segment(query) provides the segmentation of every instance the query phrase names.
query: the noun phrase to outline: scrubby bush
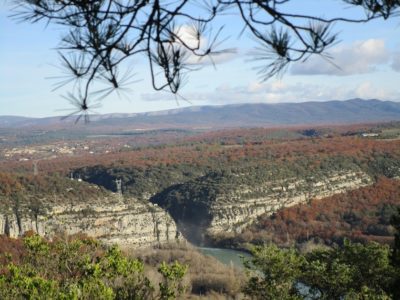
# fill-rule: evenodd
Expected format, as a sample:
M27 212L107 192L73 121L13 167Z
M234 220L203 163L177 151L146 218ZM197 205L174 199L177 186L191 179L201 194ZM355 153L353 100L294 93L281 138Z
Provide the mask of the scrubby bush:
M109 247L102 246L95 240L82 237L70 237L66 239L56 239L50 242L34 234L23 237L23 244L19 244L20 250L12 253L1 253L8 259L3 259L0 268L0 299L105 299L174 299L184 293L182 282L188 267L176 262L172 264L162 263L159 268L161 276L161 283L151 282L145 275L143 262L135 258L131 258L123 254L117 246ZM159 283L161 292L156 292L155 287Z
M260 246L253 248L253 258L247 260L246 265L249 274L249 278L243 291L253 299L362 299L397 299L395 295L398 287L394 284L400 269L390 261L390 248L386 245L381 245L373 242L366 245L355 243L345 240L343 247L338 247L327 249L318 249L303 255L293 249L279 249L276 245Z
M151 266L156 266L163 262L172 263L177 261L182 265L189 265L185 283L188 290L194 295L206 295L209 297L218 299L218 295L226 299L226 297L234 298L240 294L241 286L244 279L244 272L234 267L227 266L210 256L203 255L190 245L180 244L170 244L161 246L157 249L138 254L143 261Z

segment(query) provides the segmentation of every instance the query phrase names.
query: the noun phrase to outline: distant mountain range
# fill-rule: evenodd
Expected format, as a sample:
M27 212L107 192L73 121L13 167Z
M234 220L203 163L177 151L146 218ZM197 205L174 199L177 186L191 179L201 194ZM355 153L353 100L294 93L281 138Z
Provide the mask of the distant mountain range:
M103 126L119 127L127 129L192 128L217 128L240 127L254 127L258 126L269 127L288 125L335 124L363 123L400 120L400 102L374 100L351 99L353 100L341 101L264 104L239 104L219 106L196 106L155 112L132 114L119 113L115 114L92 115L90 125L94 127ZM56 126L54 127L74 126L75 116L62 121L59 117L33 118L14 116L0 116L0 127L6 128L39 127Z

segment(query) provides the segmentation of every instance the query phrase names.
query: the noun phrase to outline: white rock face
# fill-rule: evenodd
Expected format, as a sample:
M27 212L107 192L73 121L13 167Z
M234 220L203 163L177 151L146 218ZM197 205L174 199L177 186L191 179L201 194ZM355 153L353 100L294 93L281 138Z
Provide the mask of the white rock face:
M178 230L174 221L167 212L155 205L141 202L134 199L129 199L129 204L124 203L116 195L108 198L77 205L56 205L48 207L46 212L36 217L29 211L21 212L18 217L12 210L6 211L0 211L0 234L7 234L12 237L17 237L30 230L36 231L39 235L50 238L59 233L64 233L69 235L79 233L83 233L95 238L107 244L117 244L123 248L136 248L171 242L176 242L183 241L183 238Z
M164 243L185 241L177 227L175 222L166 211L154 204L139 201L135 199L123 199L114 193L102 199L85 199L85 203L69 203L58 198L57 205L49 199L42 199L46 205L43 212L36 216L29 208L22 209L17 215L12 209L0 209L0 234L6 234L12 237L18 237L27 231L32 230L43 236L50 238L59 233L71 234L82 233L95 238L107 244L117 244L123 248L141 248ZM216 235L228 232L240 232L264 213L271 214L281 208L303 203L315 198L322 198L371 184L372 180L368 175L362 172L342 172L328 175L318 181L311 177L306 180L290 179L269 181L255 187L243 185L237 186L226 194L221 195L214 201L209 209L211 220L208 226L198 226L194 224L183 224L182 230L198 234ZM192 225L191 230L186 230L189 225Z
M217 199L212 206L210 210L212 217L211 222L207 230L207 234L212 235L227 232L241 232L247 226L256 220L257 217L265 213L271 214L281 208L295 205L300 203L304 203L312 199L319 199L371 184L372 180L368 175L362 172L344 172L333 174L318 182L307 182L303 180L291 180L267 182L256 189L245 186L239 187L228 195L224 195L222 199ZM257 193L267 196L257 197Z

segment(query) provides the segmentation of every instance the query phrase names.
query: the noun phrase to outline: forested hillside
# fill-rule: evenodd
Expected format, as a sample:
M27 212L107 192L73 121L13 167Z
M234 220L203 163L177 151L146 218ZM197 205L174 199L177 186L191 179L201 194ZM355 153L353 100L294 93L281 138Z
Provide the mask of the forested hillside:
M207 230L216 231L240 231L245 225L241 219L253 220L258 214L262 206L268 205L268 199L283 199L270 205L269 213L285 206L308 201L315 197L321 198L370 184L382 176L392 178L400 175L400 145L398 140L364 138L351 136L298 138L254 141L241 144L230 143L226 139L223 144L207 143L167 147L162 149L153 149L145 155L142 149L134 153L122 153L119 160L111 165L91 166L73 170L81 175L83 179L115 191L114 179L122 178L124 193L156 203L169 211L184 232L189 228L187 235L193 237L193 241L204 241L204 234ZM135 156L144 155L147 166L135 162ZM222 219L230 219L229 224L224 225ZM197 228L198 232L193 232L190 228Z
M329 127L304 127L272 129L259 128L222 130L175 136L169 141L158 135L120 137L57 143L44 148L40 145L3 148L3 156L0 161L0 225L5 234L17 237L32 229L54 240L43 240L36 236L14 239L1 237L0 258L0 296L9 299L33 295L72 298L79 294L89 298L107 294L110 299L126 299L127 295L157 299L175 298L179 295L202 299L249 296L264 300L266 291L278 299L301 299L306 297L298 285L299 281L312 288L315 297L348 297L358 299L372 295L395 298L396 263L392 257L393 238L399 229L392 222L400 202L400 156L399 123L384 124ZM197 253L184 247L185 239L197 244L245 249L253 253L252 263L248 263L248 278L241 272L205 260ZM156 250L139 255L141 260L130 258L109 245L116 243L122 246L156 246ZM104 244L85 238L72 238L65 235L80 232L96 237ZM281 284L271 284L267 276L274 276ZM122 181L122 196L118 192L116 180ZM374 266L374 274L369 274L365 264ZM264 245L272 242L286 249ZM172 242L179 242L178 246L166 246ZM142 146L132 147L137 140ZM49 149L51 156L43 155Z
M210 237L212 242L221 231L235 235L263 214L271 214L283 207L309 202L314 198L323 198L371 184L382 177L393 178L400 176L400 145L398 123L387 124L328 127L273 129L240 129L203 132L188 136L176 143L117 149L108 153L91 153L79 155L63 155L56 158L35 160L41 176L36 178L22 174L32 173L32 161L2 160L0 169L27 177L32 177L33 181L54 180L69 182L67 177L74 177L103 187L113 192L117 192L116 179L121 179L123 195L158 204L170 213L182 231L195 242L205 243ZM49 184L48 194L63 195L67 189L61 190L62 184ZM74 189L81 199L86 192ZM116 144L130 142L125 137ZM25 188L29 193L29 183Z
M62 205L68 203L72 203L76 205L107 197L110 194L104 188L88 184L88 183L70 179L64 176L57 174L42 176L36 176L28 174L18 174L6 172L0 172L0 206L1 212L12 210L17 213L30 213L43 214L47 207L51 205Z
M331 246L335 244L341 245L345 238L358 242L365 243L372 241L389 244L393 242L394 229L390 224L390 220L400 206L400 180L390 179L381 176L373 185L318 200L311 200L307 203L281 209L273 214L260 216L254 224L245 229L241 234L220 235L213 241L221 246L245 247L248 243L255 244L273 243L284 247L297 246L306 250L316 244Z

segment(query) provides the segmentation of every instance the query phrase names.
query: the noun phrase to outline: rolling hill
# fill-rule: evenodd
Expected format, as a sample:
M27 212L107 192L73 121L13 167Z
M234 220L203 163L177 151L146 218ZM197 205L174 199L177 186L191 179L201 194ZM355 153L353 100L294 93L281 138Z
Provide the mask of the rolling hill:
M120 127L132 129L139 128L145 129L164 128L218 128L241 127L272 127L286 125L333 124L363 123L400 120L400 102L373 100L352 99L345 101L308 102L297 103L257 104L239 104L219 106L198 106L153 112L133 114L126 113L95 115L91 115L91 126L96 127L103 126ZM6 128L62 126L70 127L75 121L74 117L63 120L59 117L31 118L12 116L0 116L0 127Z

